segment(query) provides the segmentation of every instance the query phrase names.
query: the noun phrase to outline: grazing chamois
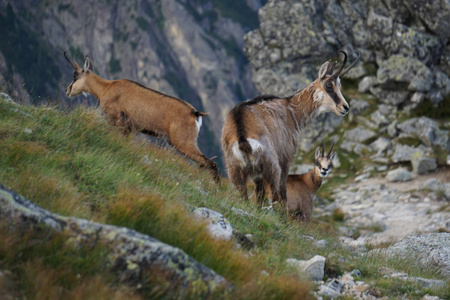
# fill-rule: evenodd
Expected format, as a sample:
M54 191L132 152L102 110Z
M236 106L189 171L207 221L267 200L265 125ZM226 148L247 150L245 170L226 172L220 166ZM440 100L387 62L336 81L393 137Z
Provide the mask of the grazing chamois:
M112 81L104 79L93 73L91 61L86 54L83 68L79 67L75 58L71 61L64 51L64 56L74 69L73 80L66 89L66 93L70 98L83 93L90 93L99 100L100 106L113 124L118 126L126 132L139 131L154 136L167 138L169 143L174 146L177 150L200 165L210 170L216 182L220 181L216 163L204 156L197 146L197 139L202 121L202 115L206 117L207 113L197 111L192 105L180 99L162 93L130 80L121 79Z
M315 154L315 166L310 172L300 175L288 175L286 187L287 189L287 210L289 215L293 218L301 222L307 223L310 221L313 209L313 202L315 194L320 187L322 183L323 178L327 177L328 174L333 166L332 163L337 151L332 152L334 141L328 153L325 157L324 150L324 144L322 140L322 147L317 147Z
M318 114L322 112L333 112L340 116L345 116L349 110L349 106L340 91L341 86L340 79L356 64L360 57L359 52L357 59L350 65L344 69L347 59L347 53L340 51L345 55L342 65L333 73L336 62L326 62L320 67L317 79L306 87L289 97L281 98L274 96L260 96L248 101L237 104L228 114L224 125L221 140L228 174L231 181L238 189L244 198L248 200L246 183L249 177L253 180L256 186L256 191L258 206L262 205L265 194L264 182L268 183L271 189L274 202L286 203L286 183L288 175L289 166L297 150L299 132Z

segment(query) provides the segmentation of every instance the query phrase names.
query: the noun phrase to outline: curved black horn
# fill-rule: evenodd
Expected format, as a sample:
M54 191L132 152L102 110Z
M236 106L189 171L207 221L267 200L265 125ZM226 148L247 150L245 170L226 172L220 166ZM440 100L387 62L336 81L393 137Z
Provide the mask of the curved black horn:
M72 66L76 71L77 68L71 60L70 62L70 60L67 56L67 51L64 51L64 55L66 59Z
M334 140L329 151L327 155L327 159L328 157L329 159L332 152L333 148L335 144L335 142Z
M355 61L350 65L341 73L340 77L342 77L356 64L359 60L361 55L360 52L356 52L358 56L357 57Z
M324 141L322 138L322 148L321 155L323 158L324 154Z
M344 51L339 50L338 52L340 52L344 54L344 59L342 64L338 70L331 76L335 78L336 78L341 75L340 74L345 66L345 65L347 62L347 53Z

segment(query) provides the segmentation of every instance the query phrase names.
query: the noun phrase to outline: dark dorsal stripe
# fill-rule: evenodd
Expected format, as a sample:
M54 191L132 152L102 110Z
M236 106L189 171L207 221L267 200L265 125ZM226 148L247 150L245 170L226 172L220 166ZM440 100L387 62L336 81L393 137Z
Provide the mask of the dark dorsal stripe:
M126 79L127 81L137 85L140 87L148 90L164 97L167 97L178 101L184 104L185 105L190 106L190 104L185 101L180 99L163 93L148 87L137 82L130 80Z
M250 100L237 104L232 110L233 118L235 122L237 130L238 137L241 141L246 138L246 134L244 118L243 113L245 107L255 105L264 102L276 100L289 99L287 98L282 98L272 95L262 95L254 98Z

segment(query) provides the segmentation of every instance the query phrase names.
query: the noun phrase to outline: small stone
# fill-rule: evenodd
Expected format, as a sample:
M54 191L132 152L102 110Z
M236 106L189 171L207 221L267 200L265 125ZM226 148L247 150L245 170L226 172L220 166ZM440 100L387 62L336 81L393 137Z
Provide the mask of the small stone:
M397 169L389 171L386 177L387 180L391 182L403 182L412 180L414 177L413 173L409 172L407 169L403 168L397 168Z
M351 272L352 275L356 277L361 277L362 275L361 271L358 269L353 269Z
M317 247L322 248L324 248L329 244L328 241L327 241L323 239L321 240L319 240L314 243Z
M207 227L209 232L212 237L223 240L228 240L232 238L233 234L233 230L228 220L225 219L222 214L210 209L204 207L196 209L193 213L197 218L205 220L209 223Z
M28 134L31 134L33 131L31 129L27 128L23 130L25 131L24 132Z
M392 157L392 160L394 163L401 162L411 161L411 156L417 153L421 153L423 154L424 152L421 148L417 147L407 146L409 145L396 144L394 153Z
M387 138L381 137L380 137L369 145L369 148L374 151L378 153L381 153L388 149L391 145L391 143Z
M377 78L374 76L366 76L359 82L358 87L358 91L362 93L367 93L370 89L371 88L377 84Z
M370 173L366 173L362 174L354 178L354 180L355 182L359 182L367 180L369 177L370 179Z
M287 264L296 268L299 272L307 275L311 280L318 281L323 279L324 275L324 269L326 258L322 256L316 255L311 259L307 261L290 258L286 260Z
M240 216L245 216L252 217L255 216L243 210L238 208L233 207L232 206L231 211L234 213Z
M332 299L338 298L342 295L331 288L325 285L321 285L318 292L319 295L331 298Z

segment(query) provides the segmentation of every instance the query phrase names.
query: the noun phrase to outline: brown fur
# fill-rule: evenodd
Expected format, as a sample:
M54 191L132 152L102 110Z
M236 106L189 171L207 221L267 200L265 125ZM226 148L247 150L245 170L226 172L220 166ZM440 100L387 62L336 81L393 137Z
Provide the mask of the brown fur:
M323 178L328 175L332 167L332 161L336 153L330 150L327 156L324 155L322 147L322 154L319 147L317 148L315 158L315 166L311 171L301 175L289 175L287 179L286 190L287 188L287 212L292 218L300 222L307 223L310 221L313 209L313 202L315 194L322 184ZM322 171L324 175L320 175Z
M84 92L90 93L99 100L100 106L112 122L121 128L127 133L134 131L139 131L159 137L166 137L170 143L180 152L200 165L209 169L213 175L215 180L219 181L218 171L216 163L204 156L197 146L198 128L196 121L199 117L207 115L207 113L199 112L190 104L177 98L166 95L132 81L122 79L110 81L102 78L92 72L91 64L87 55L84 68L79 68L77 64L71 63L75 70L74 75L74 81L67 87L66 92L70 98Z
M349 110L348 104L340 92L340 84L339 73L343 70L346 60L346 54L344 63L337 72L333 74L335 63L325 62L320 68L318 78L302 90L290 97L280 98L273 96L261 96L249 101L238 104L229 113L225 121L222 134L222 143L228 174L231 181L238 189L244 198L248 200L246 184L250 177L256 185L257 202L261 207L265 194L265 184L269 185L272 192L274 202L286 203L286 186L289 166L297 150L299 132L319 113L329 111L343 117ZM255 149L251 148L253 142Z

